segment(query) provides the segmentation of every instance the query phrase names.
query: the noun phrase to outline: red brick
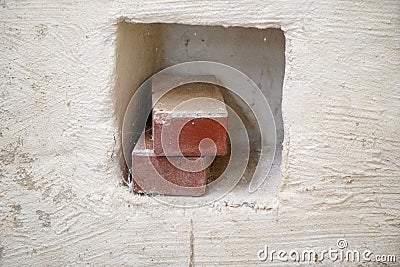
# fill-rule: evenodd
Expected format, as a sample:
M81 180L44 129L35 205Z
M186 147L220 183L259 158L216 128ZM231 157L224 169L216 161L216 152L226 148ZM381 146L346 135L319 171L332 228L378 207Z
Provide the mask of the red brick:
M206 83L192 83L179 86L163 95L155 105L153 111L154 151L156 155L179 156L200 156L225 155L227 152L227 130L228 116L223 97L221 92L217 85ZM164 80L161 79L153 81L153 91L162 90ZM211 142L203 143L203 154L200 153L199 147L201 140L206 138L212 139L216 146L216 153ZM172 81L165 81L168 86ZM216 80L212 75L210 80ZM182 80L182 76L175 79ZM157 97L160 94L155 91ZM162 135L165 140L162 142ZM208 81L210 76L206 76Z
M169 161L167 157L161 156L155 156L153 148L153 143L151 139L151 129L149 126L144 134L142 134L132 153L132 175L134 186L134 192L152 193L169 195L192 196L200 196L205 193L206 183L209 167L197 172L191 172L179 169L171 163ZM203 169L208 159L205 157L174 157L180 164L184 164L186 160L191 160L197 169ZM194 160L199 160L195 162Z

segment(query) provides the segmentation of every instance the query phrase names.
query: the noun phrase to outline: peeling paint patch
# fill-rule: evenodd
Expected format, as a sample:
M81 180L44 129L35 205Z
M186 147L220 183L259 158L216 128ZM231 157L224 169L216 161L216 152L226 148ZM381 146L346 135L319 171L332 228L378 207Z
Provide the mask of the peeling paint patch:
M21 186L27 189L28 190L37 190L36 182L32 179L34 179L33 175L24 168L22 167L21 167L17 170L16 175L16 176L14 180L16 182Z
M47 228L51 227L51 225L50 214L47 213L41 210L36 210L36 214L38 215L38 220L42 222L42 226Z
M23 225L22 221L18 218L18 216L21 212L22 208L20 204L11 204L10 206L11 210L12 222L14 226L14 227L18 228L23 226Z
M65 189L64 185L59 192L53 197L53 202L58 204L59 203L63 201L69 202L72 198L76 197L76 196L73 192L71 188Z

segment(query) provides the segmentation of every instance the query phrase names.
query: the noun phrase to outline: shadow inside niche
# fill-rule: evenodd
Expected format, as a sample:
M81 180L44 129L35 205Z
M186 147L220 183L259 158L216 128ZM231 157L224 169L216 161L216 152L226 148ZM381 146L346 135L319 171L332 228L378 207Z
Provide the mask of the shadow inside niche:
M274 115L277 128L277 143L280 147L283 139L283 124L281 112L282 89L285 64L285 40L283 32L278 29L261 29L240 27L202 26L175 24L148 24L121 22L117 24L116 47L116 83L112 94L115 116L118 128L118 159L122 173L126 178L127 168L122 147L122 129L125 111L131 98L141 84L149 77L163 68L183 62L201 60L220 62L236 68L248 75L260 88L270 103ZM250 107L243 103L240 98L223 89L225 100L239 114L245 125L250 137L250 161L242 182L249 183L247 177L251 177L254 172L260 153L260 135L258 126ZM135 115L138 123L132 126L132 132L141 132L142 128L138 127L148 119L140 111L145 101L139 101L135 106ZM210 179L217 177L218 173L223 171L227 158L223 157L216 159ZM124 155L129 157L131 152L128 145ZM136 140L123 140L131 146Z

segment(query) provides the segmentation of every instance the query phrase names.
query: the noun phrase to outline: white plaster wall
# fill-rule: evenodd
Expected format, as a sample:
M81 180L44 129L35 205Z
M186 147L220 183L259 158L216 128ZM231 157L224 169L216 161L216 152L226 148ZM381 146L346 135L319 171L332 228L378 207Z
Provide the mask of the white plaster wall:
M378 254L400 254L399 218L400 106L399 48L400 5L395 1L275 1L271 2L259 1L102 1L94 2L75 0L59 2L49 1L5 1L0 4L1 35L0 124L0 212L1 226L0 260L3 265L155 265L185 266L193 263L197 266L214 264L246 266L258 263L256 253L265 245L279 249L307 248L324 249L334 245L338 237L345 237L352 249L369 249ZM241 26L263 28L282 28L286 39L286 66L283 91L284 146L282 164L282 182L274 201L252 207L242 202L219 202L212 206L191 210L175 209L160 204L146 197L134 196L120 186L120 151L116 102L116 54L117 22L122 20L138 23L158 22L205 25ZM151 67L132 79L137 83L152 72Z

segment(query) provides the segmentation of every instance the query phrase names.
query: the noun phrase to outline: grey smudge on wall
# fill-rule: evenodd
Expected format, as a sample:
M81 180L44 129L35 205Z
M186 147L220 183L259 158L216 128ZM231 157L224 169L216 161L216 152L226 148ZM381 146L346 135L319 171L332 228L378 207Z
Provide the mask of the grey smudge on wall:
M13 225L17 228L22 227L23 225L22 221L18 218L18 214L20 214L22 209L21 205L19 204L12 204L10 205L11 211L12 221Z
M50 214L47 213L41 210L37 210L36 213L38 216L39 221L43 222L42 223L42 226L45 227L51 227L51 225Z

